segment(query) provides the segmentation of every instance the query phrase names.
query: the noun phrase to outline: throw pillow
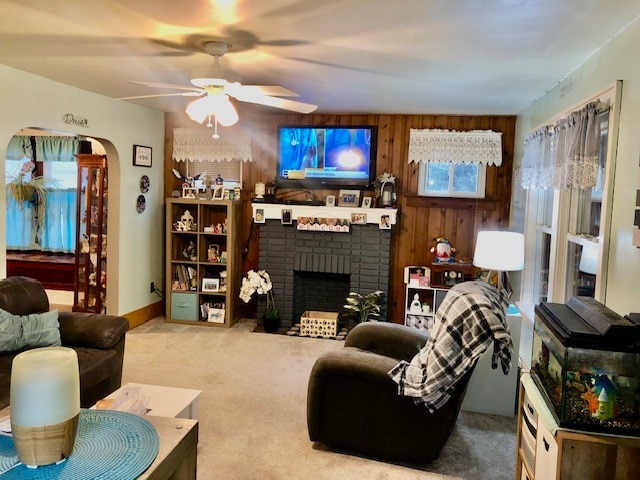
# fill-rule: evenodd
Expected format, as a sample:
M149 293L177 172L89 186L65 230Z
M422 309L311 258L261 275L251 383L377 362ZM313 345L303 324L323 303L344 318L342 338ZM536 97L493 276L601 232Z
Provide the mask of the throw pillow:
M58 315L58 310L54 310L39 314L32 314L24 316L15 315L0 308L0 353L14 352L31 348L51 346L60 346L61 344Z

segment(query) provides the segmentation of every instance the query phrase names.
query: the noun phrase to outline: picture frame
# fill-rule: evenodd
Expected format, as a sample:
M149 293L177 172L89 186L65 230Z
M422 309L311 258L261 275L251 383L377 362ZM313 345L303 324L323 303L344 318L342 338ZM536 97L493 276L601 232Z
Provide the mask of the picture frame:
M264 224L265 222L265 216L264 209L260 208L258 208L255 213L254 222L260 224Z
M213 200L223 200L224 191L224 187L222 186L215 186L212 197Z
M388 215L382 215L380 218L379 229L391 229L390 216Z
M335 196L333 195L327 195L325 202L325 206L330 207L334 207L335 205Z
M202 281L202 291L205 292L216 292L219 290L220 280L216 278L203 278Z
M133 144L133 166L152 167L152 147L145 146L141 145L137 145Z
M281 223L284 224L292 224L292 210L290 209L283 209L281 212Z
M351 224L362 225L366 224L367 222L367 215L363 213L357 213L353 212L355 213L351 213L351 221L350 219Z
M362 204L362 208L371 208L372 204L372 197L370 196L366 196L368 197L363 197Z
M359 207L360 190L339 190L338 205L340 207Z
M216 323L224 323L225 313L225 309L213 308L209 308L207 312L207 322Z

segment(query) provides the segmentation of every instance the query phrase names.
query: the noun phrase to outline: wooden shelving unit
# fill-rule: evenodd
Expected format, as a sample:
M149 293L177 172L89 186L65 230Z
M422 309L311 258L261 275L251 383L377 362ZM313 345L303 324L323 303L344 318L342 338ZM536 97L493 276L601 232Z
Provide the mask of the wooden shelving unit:
M166 200L166 282L165 289L167 293L165 321L172 323L191 324L216 327L230 327L240 319L240 304L239 293L242 253L242 243L239 235L242 225L242 206L240 201L191 199L187 198L172 198Z

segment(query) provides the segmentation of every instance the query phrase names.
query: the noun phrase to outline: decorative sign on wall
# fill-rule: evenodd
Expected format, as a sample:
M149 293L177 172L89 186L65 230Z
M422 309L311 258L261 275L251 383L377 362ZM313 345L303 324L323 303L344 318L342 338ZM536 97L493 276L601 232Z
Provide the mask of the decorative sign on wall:
M348 233L350 230L350 225L349 220L345 219L331 218L307 217L298 217L296 228L299 230L318 231L337 232L343 232Z
M152 148L150 147L139 145L133 145L133 165L137 166L152 167Z
M68 124L78 126L85 128L88 128L88 119L83 117L77 116L70 113L65 113L67 114L62 115L62 119L65 124Z

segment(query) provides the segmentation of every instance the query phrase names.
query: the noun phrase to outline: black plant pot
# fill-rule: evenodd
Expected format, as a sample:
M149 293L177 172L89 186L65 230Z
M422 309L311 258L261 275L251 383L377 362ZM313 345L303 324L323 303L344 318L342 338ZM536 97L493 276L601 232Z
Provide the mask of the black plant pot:
M263 315L262 318L263 323L264 331L268 333L273 333L277 332L281 324L281 320L280 316L274 318L270 317L267 317Z

